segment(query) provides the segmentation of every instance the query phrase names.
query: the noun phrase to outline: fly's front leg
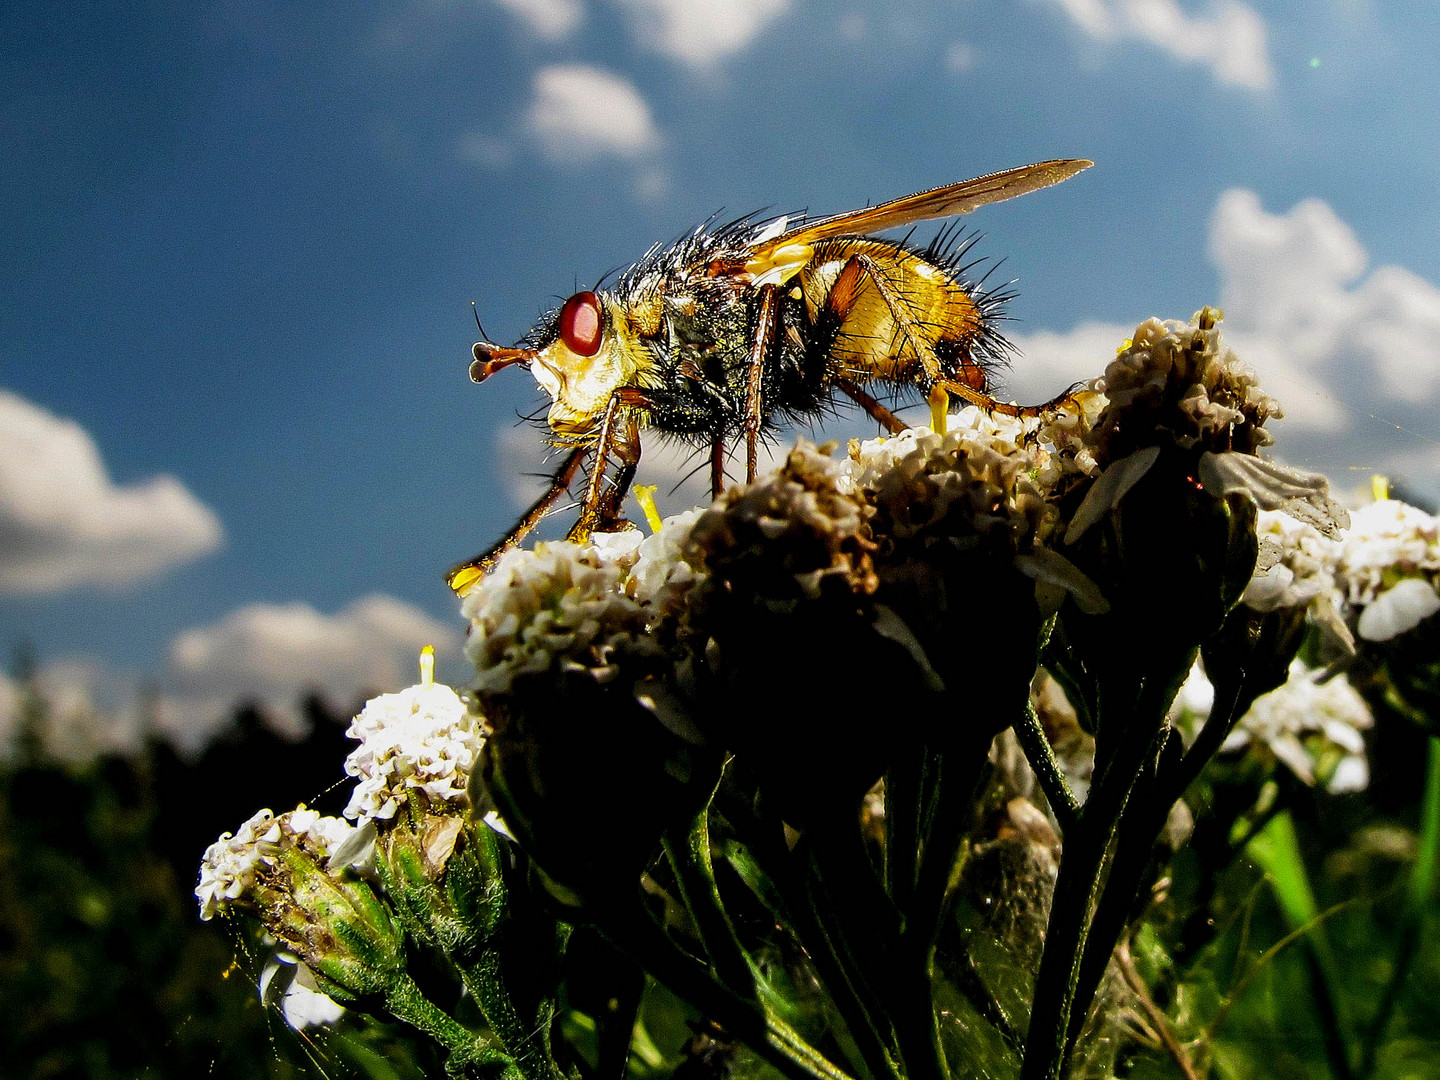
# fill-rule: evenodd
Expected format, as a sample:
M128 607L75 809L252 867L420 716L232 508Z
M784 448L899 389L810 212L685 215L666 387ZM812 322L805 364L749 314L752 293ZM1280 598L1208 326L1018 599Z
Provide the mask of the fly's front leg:
M566 537L573 542L584 542L593 532L606 530L621 520L620 506L634 476L640 459L639 425L633 410L646 408L650 402L641 391L626 387L615 391L607 405L593 443L596 454L589 476L579 518ZM606 488L606 470L612 453L619 455L620 467L610 488Z
M521 543L568 490L590 450L591 446L581 446L571 451L562 464L552 476L549 487L541 497L520 519L500 542L487 551L451 569L447 575L447 582L454 592L463 596L473 584L491 570L500 556Z
M627 416L615 441L615 449L620 462L620 468L606 489L600 510L596 531L610 531L624 522L623 502L630 489L637 471L640 458L640 443L639 424L632 411Z

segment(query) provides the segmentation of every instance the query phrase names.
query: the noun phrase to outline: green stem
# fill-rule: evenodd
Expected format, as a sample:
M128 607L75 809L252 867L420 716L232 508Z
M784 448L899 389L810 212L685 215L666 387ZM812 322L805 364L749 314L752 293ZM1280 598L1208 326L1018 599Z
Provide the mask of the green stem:
M1084 1025L1089 1004L1097 994L1116 946L1125 930L1152 857L1155 842L1163 828L1174 800L1171 787L1164 787L1160 776L1167 761L1179 765L1166 748L1179 748L1179 735L1169 728L1160 737L1161 744L1155 757L1147 760L1136 780L1115 828L1112 854L1103 887L1097 899L1073 994L1077 1005L1068 1019L1067 1048L1073 1049Z
M925 836L914 901L905 914L903 934L916 943L928 958L932 953L966 835L973 823L976 791L988 767L987 748L977 742L973 745L960 744L935 757L940 780Z
M1167 782L1177 798L1181 797L1220 748L1256 696L1248 690L1245 678L1242 676L1220 681L1215 687L1215 695L1209 714L1198 735Z
M884 818L885 840L884 862L886 887L893 903L901 910L907 909L915 886L926 759L927 755L922 749L901 754L901 760L886 773Z
M783 840L783 825L754 806L736 801L725 807L724 817L741 842L740 853L730 855L732 865L781 924L789 929L814 964L822 986L840 1017L861 1063L874 1080L900 1080L900 1071L888 1038L888 1022L881 1028L885 1010L866 984L854 982L856 968L846 963L843 943L832 938L826 928L835 924L821 915L828 901L812 874L799 872L797 865L809 865L808 848L803 840L792 853Z
M1033 772L1060 826L1062 834L1068 834L1078 819L1080 807L1061 769L1032 704L1027 700L1023 716L1014 725L1015 732Z
M682 899L694 922L714 973L721 983L740 996L754 995L757 983L753 962L744 949L724 908L713 872L708 821L708 808L703 808L692 820L688 827L667 830L663 838L664 848L676 875Z
M1156 841L1172 806L1217 747L1232 724L1235 700L1217 694L1218 711L1213 710L1193 749L1200 753L1184 755L1177 735L1165 718L1184 673L1189 671L1196 651L1189 647L1164 663L1159 652L1153 668L1135 689L1130 714L1098 732L1110 746L1097 745L1096 785L1081 815L1087 826L1092 822L1106 834L1089 897L1090 915L1079 946L1078 962L1071 964L1064 1019L1065 1035L1054 1075L1063 1074L1116 946L1126 926ZM1148 740L1138 736L1150 731Z
M1421 816L1420 845L1408 885L1408 911L1418 920L1433 901L1440 881L1440 737L1430 736L1427 742L1427 762L1426 783Z
M879 989L883 1011L893 1029L908 1080L948 1080L948 1071L941 1047L930 978L930 961L949 874L972 804L973 781L962 793L960 778L942 777L915 885L915 906L922 908L918 918L904 922L875 875L858 831L850 821L811 827L812 867L835 912L832 934L855 951L860 978ZM984 754L975 754L977 769L984 769Z
M488 1071L498 1066L506 1072L514 1072L516 1063L510 1055L489 1045L485 1041L428 1000L407 973L399 972L386 985L384 996L387 1010L398 1019L429 1035L445 1047L452 1063L469 1075L475 1074L474 1066L484 1066Z
M950 1075L931 992L936 946L954 881L964 856L966 835L974 823L977 787L988 769L989 728L968 740L961 740L932 756L935 790L926 824L913 901L905 911L898 957L902 978L914 985L917 998L924 987L925 1007L909 1009L906 1019L897 1018L897 1031L902 1032L902 1050L908 1048L907 1063L921 1054L928 1070L941 1077Z
M864 974L863 966L848 943L832 913L828 895L816 875L806 874L800 889L805 895L789 905L798 914L792 926L817 967L826 990L845 1023L865 1065L875 1080L901 1080L903 1073L893 1052L893 1030L882 999Z
M544 1028L528 1030L521 1021L507 988L498 951L492 948L479 949L473 959L456 964L463 984L479 1007L488 1025L509 1054L513 1055L526 1080L539 1080L558 1077L558 1072L550 1056Z
M812 1063L829 1064L778 1014L772 989L744 948L724 907L714 874L711 855L707 808L698 812L687 830L667 832L663 842L668 856L675 870L684 902L695 923L715 976L721 984L741 998L754 998L759 1004L771 1031L779 1033L790 1046L802 1054L812 1056Z
M1020 1080L1059 1080L1063 1073L1070 1017L1074 1002L1074 993L1089 927L1089 914L1101 887L1109 834L1091 827L1087 828L1084 816L1066 839L1054 893L1051 915L1034 992Z
M395 900L395 912L408 935L440 951L454 964L464 986L477 1004L491 1031L528 1080L553 1080L559 1075L550 1055L546 1029L522 1023L505 982L495 929L505 918L505 897L500 856L492 832L483 826L468 839L478 850L453 856L443 883L433 879L418 849L396 834L386 855L377 861L377 870L387 893ZM423 810L411 803L407 825L418 834L425 822ZM468 899L478 899L475 907L456 905L456 888Z
M1069 1054L1072 1015L1082 1022L1091 999L1078 997L1083 958L1119 824L1144 763L1157 755L1161 734L1137 738L1137 732L1162 732L1163 709L1155 716L1156 699L1164 690L1149 690L1122 677L1109 681L1114 690L1106 696L1105 725L1097 734L1097 765L1092 790L1071 833L1066 835L1032 1007L1020 1080L1062 1080Z

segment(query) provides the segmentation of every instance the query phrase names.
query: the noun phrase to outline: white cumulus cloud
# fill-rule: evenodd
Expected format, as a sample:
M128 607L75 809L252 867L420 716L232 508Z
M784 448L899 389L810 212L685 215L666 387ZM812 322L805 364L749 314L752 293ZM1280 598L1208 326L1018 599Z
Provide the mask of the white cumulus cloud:
M162 476L126 486L112 483L95 442L79 424L58 417L11 392L0 391L0 592L37 594L84 586L124 586L149 577L216 549L222 540L222 528L215 514L173 477Z
M1160 48L1180 61L1206 66L1220 82L1263 91L1273 86L1275 77L1268 51L1266 27L1258 12L1237 0L1216 0L1204 16L1190 16L1173 0L1051 0L1080 30L1098 41L1116 44L1139 40Z
M658 147L661 140L647 103L631 83L620 77L596 67L580 64L546 66L535 75L534 98L527 115L527 127L546 155L556 162L581 164L606 156L634 159L648 155Z
M584 10L579 0L496 0L500 5L523 22L536 36L548 40L558 40L569 34L582 21Z
M1233 189L1222 194L1211 220L1210 252L1223 277L1221 299L1234 332L1273 343L1304 369L1334 377L1354 375L1357 369L1370 373L1380 400L1413 405L1429 402L1440 392L1440 364L1436 361L1440 330L1440 288L1399 266L1382 266L1363 276L1369 258L1351 229L1322 200L1308 199L1281 216L1268 214L1253 191Z
M240 701L257 702L278 729L298 734L304 729L298 707L305 694L317 693L338 707L350 707L366 694L396 691L417 681L419 649L432 644L441 659L460 655L460 625L442 624L414 606L384 595L371 595L330 616L306 604L253 604L237 609L217 623L181 633L171 644L157 723L181 748L194 749L217 730Z
M619 0L641 42L648 46L694 67L706 67L746 47L767 24L781 15L789 6L789 0Z

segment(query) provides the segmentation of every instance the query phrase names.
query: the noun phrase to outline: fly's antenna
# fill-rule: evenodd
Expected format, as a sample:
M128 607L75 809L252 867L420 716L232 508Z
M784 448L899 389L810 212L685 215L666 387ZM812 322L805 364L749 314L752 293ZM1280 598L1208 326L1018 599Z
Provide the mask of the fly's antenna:
M478 316L478 307L475 301L471 300L472 312L474 316L478 331L482 340L488 341L490 340L483 327Z

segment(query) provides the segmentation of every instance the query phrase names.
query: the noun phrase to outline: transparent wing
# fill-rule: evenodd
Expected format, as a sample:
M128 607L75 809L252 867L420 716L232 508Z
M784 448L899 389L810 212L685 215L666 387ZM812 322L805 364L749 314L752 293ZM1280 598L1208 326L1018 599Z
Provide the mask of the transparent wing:
M1092 161L1081 159L1065 159L1035 163L932 189L871 207L826 217L764 241L751 248L751 259L762 259L782 247L810 243L837 235L864 235L922 220L950 217L967 213L987 204L1002 201L1059 183L1092 165Z

